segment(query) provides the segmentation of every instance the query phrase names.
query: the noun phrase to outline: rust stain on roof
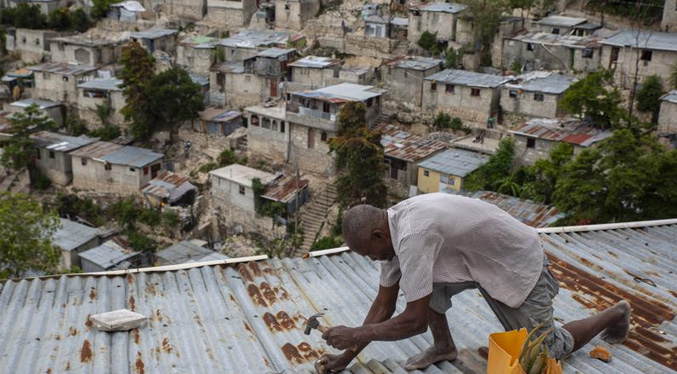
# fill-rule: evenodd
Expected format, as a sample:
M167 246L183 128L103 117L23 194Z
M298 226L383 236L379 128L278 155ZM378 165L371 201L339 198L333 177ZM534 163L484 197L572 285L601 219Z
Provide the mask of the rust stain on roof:
M137 346L140 342L140 333L138 328L134 328L132 331L133 339L136 345L137 343Z
M259 286L259 290L262 292L263 296L267 301L268 305L270 305L274 304L277 300L275 293L268 283L266 282L262 282Z
M136 372L139 374L145 374L145 365L142 359L142 355L141 352L137 352L137 358L135 364Z
M250 297L254 302L256 304L262 306L268 306L268 305L255 284L250 284L247 289L248 293Z
M281 348L282 351L289 362L295 365L308 361L319 358L324 352L324 350L315 350L306 342L302 342L297 346L292 345L294 344L288 343L284 344Z
M282 325L277 320L274 315L268 312L266 312L262 317L265 323L271 332L279 332L283 331Z
M445 149L447 144L441 141L437 140L426 139L420 136L408 133L400 130L395 126L388 124L382 124L377 126L374 130L382 132L381 142L386 156L410 162L417 162Z
M92 360L93 354L91 347L91 343L86 339L84 342L82 347L80 351L80 361L83 363L88 363Z
M97 294L96 290L93 286L89 294L90 300L96 300Z
M135 311L135 299L133 295L130 295L128 299L128 302L129 310L134 311Z

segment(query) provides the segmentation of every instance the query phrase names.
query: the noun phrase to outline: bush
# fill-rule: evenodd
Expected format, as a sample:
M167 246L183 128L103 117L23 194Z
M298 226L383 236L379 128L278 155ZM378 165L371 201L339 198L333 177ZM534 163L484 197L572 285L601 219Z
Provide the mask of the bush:
M651 113L652 117L651 122L655 124L657 122L660 109L660 99L663 93L663 87L660 76L653 75L646 78L641 87L637 93L636 102L637 100L637 109L645 113Z
M109 141L117 138L121 136L121 132L118 126L114 125L107 125L94 130L89 132L89 136L96 137L100 138L103 141Z
M128 228L132 228L139 217L141 209L138 207L134 197L130 197L123 199L117 201L113 203L108 207L107 212L110 217L118 221L119 223Z
M234 151L229 149L226 149L220 153L218 159L218 163L220 167L228 166L234 164L246 164L246 157L240 157L236 155Z
M0 23L17 28L36 29L44 29L47 24L47 19L45 15L41 13L40 7L36 5L30 5L25 2L19 2L15 8L4 8L0 14Z
M456 51L452 49L454 48L450 48L447 52L445 64L445 68L448 69L457 69L462 63L463 52L460 50Z
M135 229L131 229L128 233L128 239L131 246L135 251L144 252L154 252L157 250L158 244L157 242L140 232Z
M65 125L67 133L72 136L79 136L85 134L87 134L88 130L85 121L80 118L76 113L69 113L69 114L65 122Z
M48 28L58 31L66 31L71 29L72 25L71 12L66 8L58 8L49 13L47 21Z
M426 30L421 35L417 43L420 47L429 52L435 55L434 51L437 49L437 42L436 33L434 34ZM436 51L439 52L439 50Z
M154 227L159 225L162 221L162 216L160 211L156 209L145 209L141 208L139 216L139 221L149 226Z
M313 251L318 250L335 248L340 247L343 243L339 238L331 236L326 236L319 239L314 242L311 246L310 250Z
M31 179L32 184L37 190L41 190L43 191L47 189L52 186L52 181L42 172L38 169L33 169L31 173Z
M180 217L178 213L172 210L166 210L162 215L161 220L163 225L167 231L175 230L179 228L181 222Z
M100 206L96 204L94 200L86 198L82 199L75 195L69 195L58 193L54 204L54 208L60 216L78 216L91 223L94 225L99 226L106 223L103 212Z

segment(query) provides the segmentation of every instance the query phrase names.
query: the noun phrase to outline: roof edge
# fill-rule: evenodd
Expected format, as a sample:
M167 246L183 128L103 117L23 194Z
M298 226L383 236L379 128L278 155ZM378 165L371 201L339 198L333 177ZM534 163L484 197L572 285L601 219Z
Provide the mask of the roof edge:
M345 252L350 251L349 247L345 246L344 247L340 247L336 248L321 250L308 252L311 258L329 255L337 254Z
M576 232L597 231L619 229L626 229L648 227L667 225L677 224L677 219L666 219L664 220L658 220L642 221L628 222L604 224L590 225L572 226L554 227L538 228L537 231L542 234L551 233L565 233Z

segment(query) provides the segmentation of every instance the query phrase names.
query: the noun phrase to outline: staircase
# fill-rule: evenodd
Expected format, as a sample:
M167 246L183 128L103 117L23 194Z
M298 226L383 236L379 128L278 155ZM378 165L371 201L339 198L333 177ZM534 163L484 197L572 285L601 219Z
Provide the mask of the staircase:
M393 56L403 56L407 55L408 49L408 45L409 47L408 41L400 41L391 52L392 57Z
M304 239L301 248L304 250L309 250L316 238L318 232L323 226L323 222L326 226L326 218L330 207L334 204L336 197L336 190L333 183L330 183L325 186L325 190L317 194L305 208L306 208L302 215L302 220L301 225L304 231Z
M379 115L374 123L375 125L384 124L384 123L389 124L391 123L391 118L393 113L387 112L382 109L381 113Z

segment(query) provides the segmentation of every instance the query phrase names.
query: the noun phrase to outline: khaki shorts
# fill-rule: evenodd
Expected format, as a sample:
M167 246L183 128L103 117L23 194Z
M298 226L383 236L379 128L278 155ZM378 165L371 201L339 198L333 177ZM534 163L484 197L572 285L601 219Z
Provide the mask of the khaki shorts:
M499 320L506 331L524 328L531 330L538 324L544 323L545 329L554 327L553 314L553 299L560 289L557 282L545 265L543 271L535 286L523 304L517 308L512 308L493 298L474 282L448 283L435 283L429 308L439 313L443 314L452 306L451 297L467 289L478 288L484 298ZM566 330L560 327L555 327L545 341L548 347L550 356L562 360L572 352L574 344L573 336Z

